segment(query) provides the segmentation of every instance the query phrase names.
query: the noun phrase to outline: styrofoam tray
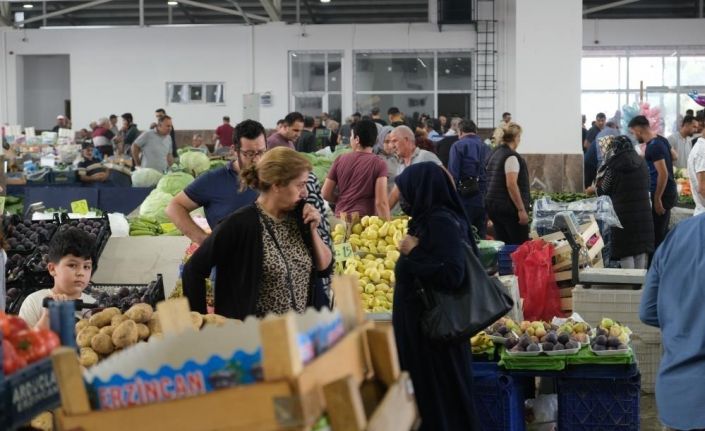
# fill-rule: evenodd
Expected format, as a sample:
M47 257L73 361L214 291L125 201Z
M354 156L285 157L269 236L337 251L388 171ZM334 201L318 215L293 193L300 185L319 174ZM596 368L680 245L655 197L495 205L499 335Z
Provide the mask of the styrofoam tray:
M566 355L564 356L574 355L578 353L582 347L583 345L582 343L578 342L578 348L560 350L558 351L543 351L543 349L542 348L542 352L549 356L557 356Z
M599 356L621 356L628 355L631 351L631 347L625 350L615 350L593 351L592 346L590 346L590 351L596 355Z
M540 349L539 351L533 352L515 352L511 351L511 349L506 350L508 355L511 356L515 356L519 357L523 356L530 357L538 356L543 352L542 348L539 344Z

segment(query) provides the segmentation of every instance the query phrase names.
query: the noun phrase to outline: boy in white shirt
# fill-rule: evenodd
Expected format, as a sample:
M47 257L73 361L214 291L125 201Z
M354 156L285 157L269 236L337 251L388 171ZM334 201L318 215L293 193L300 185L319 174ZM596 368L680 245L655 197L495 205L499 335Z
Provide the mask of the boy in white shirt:
M47 270L54 279L54 286L50 289L43 289L31 294L25 299L20 308L19 317L25 320L30 327L49 328L49 318L48 309L43 307L42 302L47 296L59 301L80 299L89 303L96 302L93 298L83 293L90 281L92 273L92 255L96 244L85 231L75 228L71 228L56 233L49 245Z

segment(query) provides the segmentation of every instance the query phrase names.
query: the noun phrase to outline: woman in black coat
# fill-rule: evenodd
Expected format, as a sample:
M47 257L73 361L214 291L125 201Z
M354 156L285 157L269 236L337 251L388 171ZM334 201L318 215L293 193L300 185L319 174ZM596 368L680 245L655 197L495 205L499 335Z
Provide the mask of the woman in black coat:
M414 386L416 397L422 420L421 429L429 431L467 431L477 429L472 393L471 346L468 340L455 343L437 343L426 338L421 330L420 321L424 308L414 285L417 278L424 285L450 290L459 288L465 277L465 243L475 244L468 238L468 222L457 193L448 175L443 169L430 161L409 166L395 181L400 193L400 204L405 213L412 217L409 223L409 233L401 242L401 256L395 269L396 279L393 322L401 366L410 373Z
M649 194L650 186L650 176L645 160L637 154L631 141L627 136L608 136L601 139L600 145L605 154L603 164L599 169L596 185L597 195L605 195L611 198L615 211L623 228L612 227L610 233L610 255L612 259L619 260L622 268L647 269L648 257L654 250L654 228Z

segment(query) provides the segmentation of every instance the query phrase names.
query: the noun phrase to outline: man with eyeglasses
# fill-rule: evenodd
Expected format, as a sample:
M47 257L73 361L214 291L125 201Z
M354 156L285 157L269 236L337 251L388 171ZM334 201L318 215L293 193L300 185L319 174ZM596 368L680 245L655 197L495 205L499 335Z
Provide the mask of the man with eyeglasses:
M259 161L266 150L265 129L258 121L246 120L235 126L233 137L234 143L232 147L234 158L227 166L203 174L172 199L166 209L166 214L181 232L194 242L200 245L209 235L191 219L190 213L198 208L203 207L210 229L214 229L220 221L243 206L253 203L258 197L257 192L249 188L240 192L240 171ZM306 184L308 195L306 202L314 206L321 215L321 222L318 227L318 233L331 250L332 242L327 214L328 210L322 198L319 180L312 171ZM331 297L330 278L320 279L327 296Z
M250 189L240 192L240 170L246 168L253 163L257 163L266 150L265 129L260 123L252 120L245 120L237 125L234 130L232 151L233 159L224 167L202 174L185 189L174 197L166 208L166 214L183 234L199 245L206 239L207 233L192 220L190 213L198 208L203 207L210 228L214 229L221 220L245 205L249 205L256 200L258 195L256 191Z

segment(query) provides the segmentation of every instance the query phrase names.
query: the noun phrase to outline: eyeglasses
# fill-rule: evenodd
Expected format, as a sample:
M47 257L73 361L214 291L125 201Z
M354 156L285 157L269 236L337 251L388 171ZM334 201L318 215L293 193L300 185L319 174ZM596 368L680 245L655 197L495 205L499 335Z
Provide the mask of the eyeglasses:
M258 157L262 157L264 155L265 151L266 150L262 150L258 151L241 151L240 154L246 158L250 159L250 160L254 159Z

